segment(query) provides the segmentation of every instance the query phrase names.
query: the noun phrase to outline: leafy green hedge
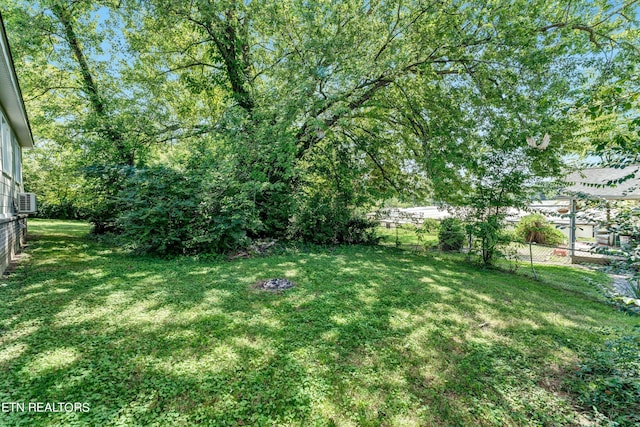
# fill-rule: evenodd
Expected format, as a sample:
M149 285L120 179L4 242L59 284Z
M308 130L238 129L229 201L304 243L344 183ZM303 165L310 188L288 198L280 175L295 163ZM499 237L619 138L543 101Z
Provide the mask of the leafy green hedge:
M338 244L373 243L378 241L375 235L375 229L378 223L357 214L342 201L340 197L322 192L316 192L300 200L297 211L293 219L291 227L291 236L295 239L318 244Z
M118 218L118 223L122 231L122 237L139 251L163 255L170 254L195 253L210 252L221 253L230 251L246 245L248 241L248 233L259 229L260 225L252 205L250 192L232 179L232 175L223 170L211 168L206 174L201 171L184 172L165 166L157 166L152 168L137 170L128 180L119 197L126 208Z

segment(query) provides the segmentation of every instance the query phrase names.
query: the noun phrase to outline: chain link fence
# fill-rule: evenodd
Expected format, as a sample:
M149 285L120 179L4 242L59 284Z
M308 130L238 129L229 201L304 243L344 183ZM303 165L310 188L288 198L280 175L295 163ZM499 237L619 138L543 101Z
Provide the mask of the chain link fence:
M538 263L545 263L562 265L573 264L606 264L612 257L602 253L598 253L595 246L581 244L577 242L576 247L572 250L565 245L555 246L532 243L512 242L500 248L502 253L509 257L524 261Z
M592 264L600 265L607 264L618 259L610 254L602 253L603 246L593 243L577 242L573 250L566 245L546 245L534 243L514 242L501 245L497 248L503 258L511 262L518 262L532 265L538 263L555 265ZM420 233L420 217L399 215L395 217L388 217L380 221L379 234L383 237L382 244L400 247L404 249L423 252L438 250L438 241L437 234L428 234ZM470 249L468 240L462 252L468 254L470 258L474 255L474 249Z
M520 267L530 270L533 277L538 278L538 274L535 268L536 265L605 265L611 263L616 257L599 252L596 245L577 244L573 250L564 245L560 246L543 245L535 243L512 242L502 245L499 249L502 255L498 263L509 268L514 269Z

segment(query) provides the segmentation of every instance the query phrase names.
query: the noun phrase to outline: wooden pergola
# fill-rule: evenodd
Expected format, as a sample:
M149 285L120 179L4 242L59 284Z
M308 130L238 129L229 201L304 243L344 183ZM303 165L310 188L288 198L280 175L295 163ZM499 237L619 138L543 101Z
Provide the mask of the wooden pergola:
M565 179L567 185L556 198L560 199L569 200L570 212L569 210L570 225L569 229L570 255L574 257L576 236L576 202L581 199L600 200L640 200L640 165L634 165L621 168L589 168L571 173Z

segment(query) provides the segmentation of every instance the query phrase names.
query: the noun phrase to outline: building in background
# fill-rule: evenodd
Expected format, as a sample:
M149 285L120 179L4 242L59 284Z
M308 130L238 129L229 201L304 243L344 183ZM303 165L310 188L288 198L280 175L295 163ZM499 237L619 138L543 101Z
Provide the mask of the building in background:
M22 180L22 150L33 146L33 138L16 74L2 17L0 15L0 171L0 272L4 272L14 256L22 249L26 235L27 217L26 212L35 209L35 199L30 195L25 195Z

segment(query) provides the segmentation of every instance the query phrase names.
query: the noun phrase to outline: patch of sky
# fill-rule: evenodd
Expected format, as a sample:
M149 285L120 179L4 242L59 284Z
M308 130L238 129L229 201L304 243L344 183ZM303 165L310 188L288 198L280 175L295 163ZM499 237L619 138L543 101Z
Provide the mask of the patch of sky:
M111 12L109 8L105 7L101 7L90 14L90 20L96 22L98 31L103 37L98 50L91 53L90 57L94 61L106 64L110 74L119 78L121 69L120 65L124 63L131 66L134 58L128 53L127 46L128 44L124 35L125 31L125 24L122 18L116 14Z

